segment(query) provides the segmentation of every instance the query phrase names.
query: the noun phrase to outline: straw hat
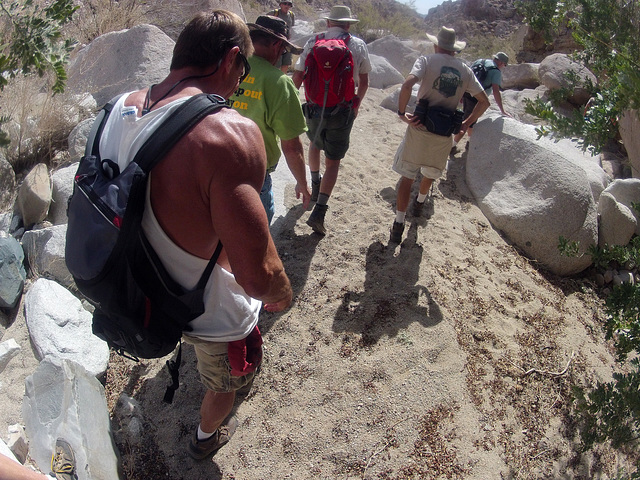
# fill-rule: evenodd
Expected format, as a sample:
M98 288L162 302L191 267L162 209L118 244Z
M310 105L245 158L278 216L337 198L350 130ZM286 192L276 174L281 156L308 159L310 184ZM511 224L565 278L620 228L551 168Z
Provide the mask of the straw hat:
M360 21L352 16L351 9L347 6L337 5L333 6L328 17L325 17L325 19L337 22L350 23L356 23Z
M466 42L462 41L456 41L456 34L454 29L445 27L443 26L438 33L437 37L429 34L426 34L430 41L432 41L434 44L443 49L452 52L459 52L466 47Z
M255 23L246 23L250 31L257 30L264 32L284 42L289 48L292 53L299 55L303 50L303 48L293 44L289 41L289 27L285 21L276 17L266 15L262 15L257 18Z

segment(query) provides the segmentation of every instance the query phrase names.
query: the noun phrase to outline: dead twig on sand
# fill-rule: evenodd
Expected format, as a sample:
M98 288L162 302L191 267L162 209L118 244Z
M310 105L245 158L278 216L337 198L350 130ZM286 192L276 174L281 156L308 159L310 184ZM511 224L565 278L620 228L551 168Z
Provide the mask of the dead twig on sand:
M365 480L366 472L372 461L374 457L385 451L389 447L398 440L394 437L387 442L383 447L371 454L368 459L362 474L362 479ZM396 426L408 419L406 418L399 421L388 429L387 431L391 431L395 429Z
M573 350L566 366L562 371L558 372L553 372L545 370L535 369L537 368L531 368L527 370L515 364L514 362L507 358L508 361L515 367L523 372L522 375L523 377L535 373L557 377L562 376L567 373L571 363L575 356L575 352Z

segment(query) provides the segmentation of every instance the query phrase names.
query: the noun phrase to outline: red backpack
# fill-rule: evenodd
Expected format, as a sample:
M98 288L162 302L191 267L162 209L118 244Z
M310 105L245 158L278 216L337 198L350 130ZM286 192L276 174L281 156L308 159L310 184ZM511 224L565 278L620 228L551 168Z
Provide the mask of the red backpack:
M354 70L354 64L351 52L347 46L351 35L347 33L341 37L334 39L326 39L324 34L320 34L316 38L314 46L307 56L305 63L305 74L303 82L305 89L306 101L323 107L333 107L342 103L350 102L355 95Z

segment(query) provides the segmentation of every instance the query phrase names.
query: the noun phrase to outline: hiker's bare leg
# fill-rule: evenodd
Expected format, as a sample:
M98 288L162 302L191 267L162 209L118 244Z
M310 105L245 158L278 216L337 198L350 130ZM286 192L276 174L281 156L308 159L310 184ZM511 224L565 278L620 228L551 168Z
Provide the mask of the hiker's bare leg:
M207 390L203 399L200 412L201 416L200 428L205 432L210 433L214 432L222 423L231 411L235 400L236 391L226 392L215 392L211 390Z
M419 194L425 195L428 194L430 188L434 180L426 177L422 177L420 184Z
M23 465L18 463L4 455L0 454L0 480L46 480L52 478L39 473L38 473Z
M398 186L396 204L396 212L406 212L409 203L412 185L414 180L403 176L400 181Z
M458 133L454 136L454 144L457 144L463 137L465 132L462 131Z
M340 164L340 160L336 160L325 158L325 171L321 182L320 189L320 193L330 196L335 185L337 180L339 169Z
M320 157L321 151L316 147L312 144L310 144L308 157L309 161L309 167L310 171L319 171L320 167Z

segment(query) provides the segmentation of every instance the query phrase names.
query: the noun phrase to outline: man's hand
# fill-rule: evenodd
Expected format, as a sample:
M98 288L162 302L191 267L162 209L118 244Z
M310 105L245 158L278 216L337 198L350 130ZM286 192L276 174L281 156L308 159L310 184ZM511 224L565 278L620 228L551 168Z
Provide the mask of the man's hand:
M275 302L264 303L263 306L265 311L272 312L279 312L284 310L289 307L292 301L292 293L291 289L289 289L286 296L282 299Z
M303 187L298 182L295 188L296 196L298 200L302 195L302 201L304 210L307 209L310 202L311 197L311 193L306 183Z

